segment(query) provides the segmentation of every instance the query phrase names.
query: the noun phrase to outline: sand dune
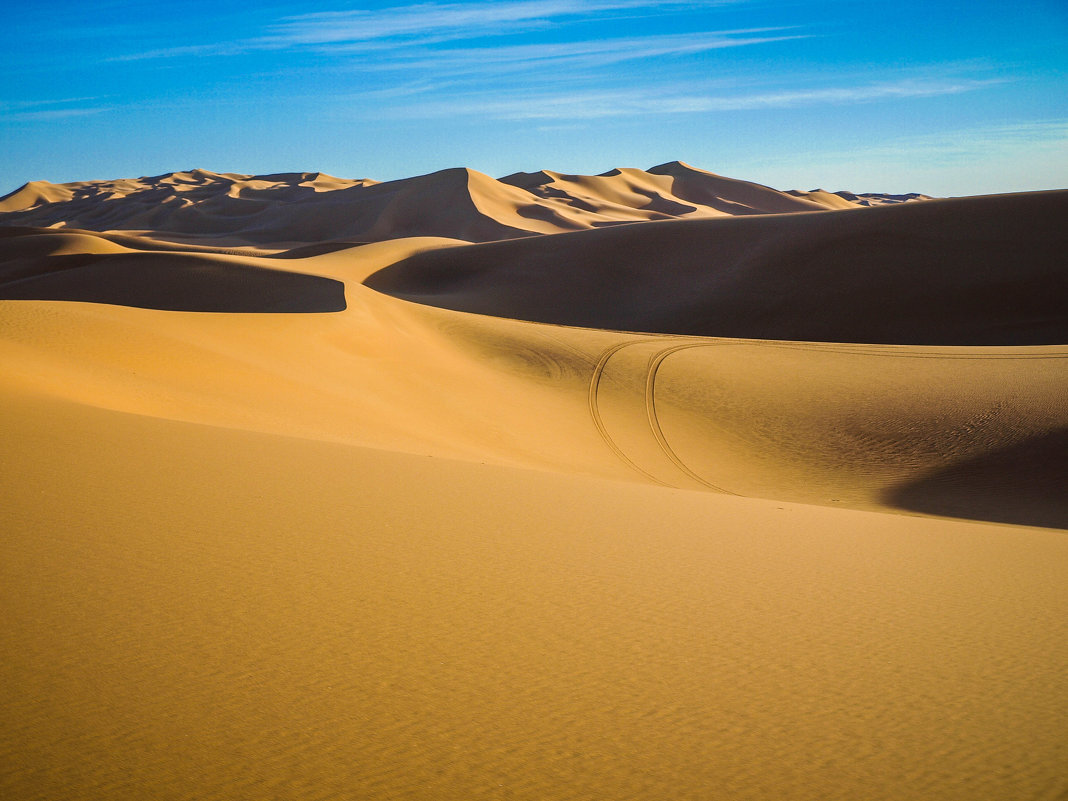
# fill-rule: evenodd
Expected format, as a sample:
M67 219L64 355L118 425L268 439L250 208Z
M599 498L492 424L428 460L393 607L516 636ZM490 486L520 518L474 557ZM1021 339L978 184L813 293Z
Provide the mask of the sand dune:
M971 345L1060 344L1068 341L1068 279L1063 268L1068 241L1057 222L1068 215L1068 191L946 200L866 210L700 221L683 221L557 236L524 243L502 242L421 254L369 278L369 286L404 298L460 310L567 325L707 336L894 344Z
M825 205L806 199L796 199L791 195L755 183L726 178L700 170L682 162L671 162L650 169L651 173L669 178L672 194L679 198L722 211L727 214L780 213L823 210Z
M863 193L859 194L847 191L828 192L820 188L808 191L789 190L787 194L810 200L828 208L840 208L867 207L885 205L895 205L933 199L933 197L919 193L896 194L880 193Z
M10 194L0 198L0 212L13 212L56 203L63 203L71 200L75 195L75 187L67 185L57 185L44 181L31 181Z
M534 173L519 173L500 179L505 183L517 186L547 200L560 200L577 210L605 219L592 221L604 224L611 221L668 219L680 217L707 217L740 214L758 214L824 210L826 206L800 199L764 186L726 178L698 170L679 161L651 168L648 172L630 168L616 169L597 176L570 175L546 171Z
M784 193L675 164L589 176L536 172L498 180L464 169L375 185L308 173L261 177L193 171L137 181L32 188L8 197L0 228L0 604L0 796L23 799L264 798L533 799L900 799L1055 798L1068 787L1066 582L1068 436L1064 192L920 202L871 196L872 209L833 192Z
M330 239L373 241L414 236L438 236L481 242L592 228L627 222L677 218L808 211L864 205L870 201L851 194L852 200L826 193L801 198L760 185L724 178L675 161L646 171L628 168L593 176L576 176L550 172L520 173L498 180L469 169L448 169L431 174L382 183L366 179L347 180L312 172L253 176L195 170L145 178L56 185L34 181L0 200L0 225L40 227L60 226L97 231L123 231L183 241L280 249Z

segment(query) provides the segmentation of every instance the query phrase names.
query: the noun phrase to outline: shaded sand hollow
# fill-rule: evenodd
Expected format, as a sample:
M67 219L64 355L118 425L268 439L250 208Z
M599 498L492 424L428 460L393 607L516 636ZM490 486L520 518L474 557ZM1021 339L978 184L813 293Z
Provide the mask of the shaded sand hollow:
M783 193L674 165L585 177L531 172L490 184L463 170L464 197L435 217L422 189L376 206L351 230L307 228L323 214L303 205L355 184L312 174L252 177L193 172L156 178L138 225L81 187L34 186L0 205L0 531L0 797L24 799L1061 799L1068 793L1068 501L1068 350L1063 193L898 203L868 209L847 193ZM196 227L161 212L184 185L208 194L179 208L200 210L229 181L225 197L265 200L263 225ZM787 196L817 208L777 207ZM711 209L696 217L671 203ZM92 213L115 227L92 229Z

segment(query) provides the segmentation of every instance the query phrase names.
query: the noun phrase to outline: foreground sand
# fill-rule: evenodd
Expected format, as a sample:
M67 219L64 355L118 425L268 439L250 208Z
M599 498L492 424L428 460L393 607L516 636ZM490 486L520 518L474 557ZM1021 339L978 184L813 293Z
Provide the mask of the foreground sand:
M4 416L20 423L5 439L4 511L3 608L4 797L14 798L372 798L989 799L1055 798L1065 789L1068 639L1064 532L828 509L362 449L7 396Z
M1012 337L985 345L952 340L976 314L958 308L940 327L942 343L789 342L660 332L660 335L524 321L404 301L370 287L403 279L409 294L440 304L503 303L510 317L534 317L496 272L458 287L427 278L411 293L413 268L438 270L443 258L472 274L494 266L461 241L415 237L353 247L340 244L289 255L156 251L144 239L62 231L12 231L0 247L0 796L20 799L1057 799L1068 791L1068 508L1063 493L1068 355L1054 319L996 320ZM504 270L556 255L628 252L625 238L647 229L660 252L687 253L688 236L639 227L510 244L524 247ZM1027 274L1054 301L1064 285L1057 271ZM765 218L763 230L779 237L797 217ZM627 292L599 308L626 320ZM1035 246L1031 264L1047 264L1051 245ZM608 255L586 266L608 280Z

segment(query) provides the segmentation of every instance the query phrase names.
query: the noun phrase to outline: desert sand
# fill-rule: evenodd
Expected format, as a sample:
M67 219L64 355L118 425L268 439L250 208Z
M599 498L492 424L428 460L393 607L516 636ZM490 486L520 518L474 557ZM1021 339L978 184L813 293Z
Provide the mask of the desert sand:
M0 532L0 797L24 799L980 799L1058 799L1068 793L1068 493L1068 274L1064 266L1067 191L952 199L772 189L677 163L584 176L542 171L494 179L465 168L384 183L305 173L253 176L197 170L147 178L55 185L37 181L0 200Z

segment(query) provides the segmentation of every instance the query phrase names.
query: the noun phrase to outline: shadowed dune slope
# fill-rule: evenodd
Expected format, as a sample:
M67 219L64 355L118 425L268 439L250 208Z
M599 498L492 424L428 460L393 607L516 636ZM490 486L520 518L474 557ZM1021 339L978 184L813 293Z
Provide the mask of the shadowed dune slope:
M1068 529L1068 494L1065 490L1065 478L1068 474L1068 428L1062 428L1009 444L970 458L956 460L946 466L934 469L887 491L884 500L892 507L942 516Z
M458 310L558 324L623 330L741 338L927 345L1005 345L1068 343L1068 272L1064 269L1068 240L1062 221L1068 217L1068 190L944 200L822 213L666 222L574 233L524 242L501 242L418 254L368 278L367 286L402 298Z
M83 233L72 234L22 229L23 235L5 237L0 253L0 300L49 300L93 302L163 310L242 313L253 312L335 312L345 309L344 283L330 278L268 268L233 257L203 253L139 252L107 239Z

